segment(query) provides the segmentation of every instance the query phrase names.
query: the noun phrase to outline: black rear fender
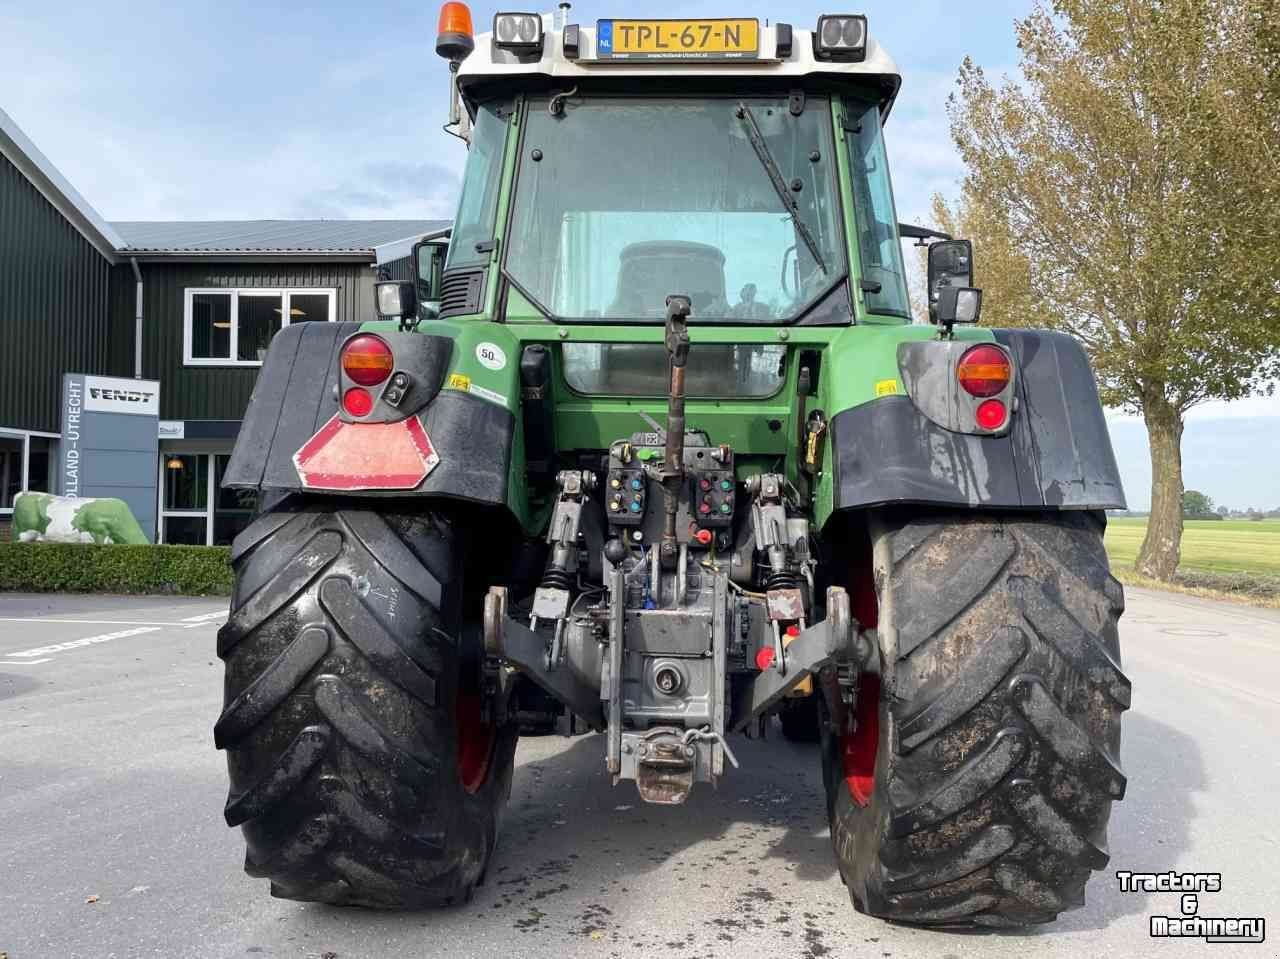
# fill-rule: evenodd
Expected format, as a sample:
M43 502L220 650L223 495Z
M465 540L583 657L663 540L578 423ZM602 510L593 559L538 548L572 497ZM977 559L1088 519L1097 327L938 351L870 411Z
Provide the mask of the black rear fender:
M396 369L408 372L412 384L397 408L384 403L380 386L371 390L378 398L373 414L356 423L340 409L340 347L362 327L356 323L304 323L287 326L273 340L257 380L223 483L225 487L252 489L273 496L300 493L362 497L440 497L505 507L515 425L511 412L464 392L442 388L455 345L446 336L377 331L396 355ZM365 488L355 480L347 488L321 487L300 473L295 456L322 430L405 422L416 418L435 458L422 481L393 488Z
M1071 336L1044 330L994 330L995 340L1009 352L1015 369L1011 423L1003 436L962 432L939 411L947 407L932 390L958 389L951 374L940 376L936 365L953 361L949 344L935 340L904 344L899 353L900 370L908 395L889 396L837 413L832 419L836 510L900 503L1027 509L1121 509L1126 507L1120 477L1093 374L1081 345Z

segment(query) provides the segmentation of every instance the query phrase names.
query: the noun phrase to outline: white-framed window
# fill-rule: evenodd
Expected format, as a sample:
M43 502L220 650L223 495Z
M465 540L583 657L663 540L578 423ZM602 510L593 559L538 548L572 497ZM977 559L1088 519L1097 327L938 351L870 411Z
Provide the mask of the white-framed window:
M159 484L159 498L160 514L157 542L193 545L206 545L212 538L212 514L210 507L211 457L205 453L190 453L183 451L162 451L160 455Z
M187 545L229 545L237 534L251 522L257 507L257 492L222 488L222 478L230 459L230 452L208 452L180 448L160 450L159 461L157 542Z
M25 491L56 492L56 445L60 434L0 427L0 516L12 515L14 498L20 493Z
M336 290L332 288L187 288L184 292L184 364L190 366L260 366L272 336L289 323L335 320Z

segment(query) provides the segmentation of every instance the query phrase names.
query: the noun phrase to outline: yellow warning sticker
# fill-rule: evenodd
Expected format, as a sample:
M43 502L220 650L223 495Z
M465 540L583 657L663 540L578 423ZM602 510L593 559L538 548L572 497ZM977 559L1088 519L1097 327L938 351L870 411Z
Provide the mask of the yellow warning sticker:
M894 379L888 379L877 382L875 388L875 393L877 397L881 397L889 395L896 395L898 392L898 382Z
M457 373L450 373L448 381L448 388L463 391L470 391L471 385L470 377Z

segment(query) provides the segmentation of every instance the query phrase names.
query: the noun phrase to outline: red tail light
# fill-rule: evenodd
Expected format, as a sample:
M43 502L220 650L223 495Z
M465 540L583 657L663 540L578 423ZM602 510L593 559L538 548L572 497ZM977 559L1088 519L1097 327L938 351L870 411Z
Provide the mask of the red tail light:
M1006 406L1000 400L989 399L981 403L977 408L975 418L978 426L987 430L996 430L1001 428L1005 423L1007 416Z
M970 395L981 398L994 396L1001 392L1010 382L1012 371L1011 364L1007 354L997 346L983 345L970 349L961 357L957 370L957 377L960 384Z
M371 394L365 389L358 387L354 387L347 390L343 397L343 407L349 415L356 417L364 417L372 411L373 401Z
M341 359L342 368L347 377L359 385L369 387L378 385L389 377L394 367L394 358L391 349L382 338L369 334L362 334L354 337L346 343L342 350Z

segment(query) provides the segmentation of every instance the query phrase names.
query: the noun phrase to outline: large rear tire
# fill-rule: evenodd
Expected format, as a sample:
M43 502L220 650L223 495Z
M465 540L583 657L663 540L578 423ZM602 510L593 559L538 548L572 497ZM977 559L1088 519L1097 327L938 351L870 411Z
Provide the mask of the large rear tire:
M453 525L442 515L387 515L367 510L307 510L264 514L237 538L232 550L235 585L230 618L218 635L218 653L225 661L225 707L214 729L216 747L227 751L231 790L224 813L228 825L243 827L247 873L271 880L271 893L282 898L387 908L414 908L466 900L484 874L509 792L517 733L514 725L483 715L480 650L460 639L460 565Z
M1119 764L1120 716L1130 703L1130 683L1120 670L1117 621L1123 609L1123 590L1108 571L1101 514L1062 513L1032 516L944 514L873 524L872 543L880 641L880 673L860 677L855 731L840 736L824 723L824 769L834 850L856 908L872 915L909 923L958 926L1015 926L1052 921L1061 912L1083 905L1086 879L1109 861L1105 836L1112 801L1122 798L1127 782Z

